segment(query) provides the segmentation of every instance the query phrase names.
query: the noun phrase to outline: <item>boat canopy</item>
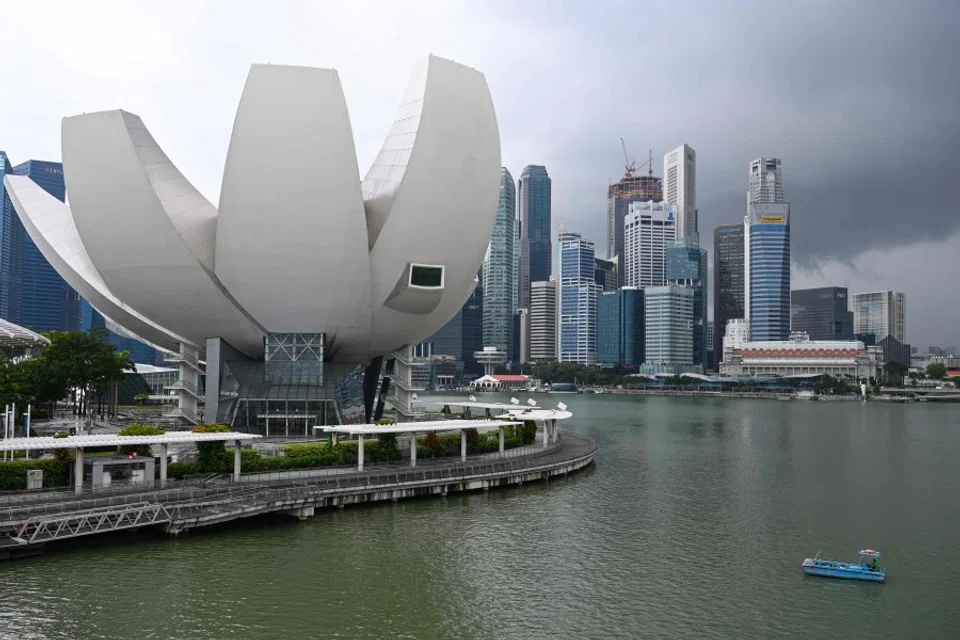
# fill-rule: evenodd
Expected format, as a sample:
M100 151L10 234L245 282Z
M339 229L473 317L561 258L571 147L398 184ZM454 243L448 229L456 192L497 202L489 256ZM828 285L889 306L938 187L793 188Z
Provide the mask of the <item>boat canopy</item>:
M878 558L881 557L881 552L877 550L869 549L864 549L859 552L860 556L865 556Z

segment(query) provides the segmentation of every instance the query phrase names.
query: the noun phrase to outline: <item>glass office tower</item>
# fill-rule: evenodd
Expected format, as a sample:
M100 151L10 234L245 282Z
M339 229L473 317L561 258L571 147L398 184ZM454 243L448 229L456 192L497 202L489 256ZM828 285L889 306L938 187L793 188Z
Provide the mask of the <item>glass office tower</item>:
M520 247L518 308L530 308L530 287L532 282L549 280L552 272L551 217L551 200L552 182L544 166L530 165L524 168L518 183L518 191L520 230Z

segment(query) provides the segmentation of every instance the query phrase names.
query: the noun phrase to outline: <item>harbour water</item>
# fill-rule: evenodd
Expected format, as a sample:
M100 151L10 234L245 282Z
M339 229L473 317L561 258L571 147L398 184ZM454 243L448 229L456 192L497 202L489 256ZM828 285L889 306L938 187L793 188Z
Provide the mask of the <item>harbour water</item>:
M512 489L323 512L305 521L267 519L176 539L138 534L76 544L41 557L0 565L0 638L577 638L960 637L960 501L960 407L953 405L898 405L596 395L543 395L536 396L544 405L564 401L577 416L566 426L595 438L600 448L596 468L564 479ZM852 561L862 546L885 551L886 585L804 577L799 564L819 549L826 558Z

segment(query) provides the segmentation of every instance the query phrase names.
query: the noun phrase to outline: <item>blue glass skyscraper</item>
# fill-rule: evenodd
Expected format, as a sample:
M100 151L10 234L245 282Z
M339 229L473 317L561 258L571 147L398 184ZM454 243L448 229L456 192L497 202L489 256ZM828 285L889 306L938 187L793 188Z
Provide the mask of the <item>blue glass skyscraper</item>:
M518 182L518 192L520 231L520 252L518 308L530 308L530 282L548 281L552 273L551 221L551 180L544 166L528 165L524 169Z
M750 190L748 196L748 212L745 218L745 310L753 341L776 341L789 339L790 327L790 207L785 198L781 176L781 160L777 158L757 158L750 165Z
M559 361L589 365L597 364L597 303L601 288L595 281L595 251L593 243L583 240L579 234L560 231L560 263L559 276L560 280Z
M645 360L644 346L645 342L644 303L644 290L631 287L625 287L618 290L604 293L598 299L597 361L601 364L621 366L635 366L643 364Z
M112 331L107 330L107 341L120 351L128 351L130 359L137 364L159 365L162 361L162 353L157 349L136 339L120 335ZM87 300L81 298L80 330L86 332L96 327L106 329L106 322L103 316L92 307Z
M515 186L511 174L505 167L501 167L500 194L496 219L487 253L482 268L483 305L482 336L482 346L493 346L508 354L508 360L514 361L513 345L514 339L514 317L517 301L515 225L516 212L515 201Z
M3 174L8 172L29 177L47 192L61 201L66 201L62 163L31 160L11 168L5 153L0 152L0 189L3 203L2 222L0 226L0 317L39 332L54 330L80 330L80 299L77 293L64 281L43 256L24 228L2 184Z

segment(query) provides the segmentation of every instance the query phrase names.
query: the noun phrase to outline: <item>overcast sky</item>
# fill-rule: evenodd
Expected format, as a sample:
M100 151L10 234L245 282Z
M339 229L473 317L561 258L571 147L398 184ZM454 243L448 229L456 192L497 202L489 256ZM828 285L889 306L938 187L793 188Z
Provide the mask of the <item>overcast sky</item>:
M621 136L639 163L653 150L656 175L662 174L662 154L683 141L697 149L700 236L711 251L714 226L743 220L748 162L761 154L782 157L786 193L792 205L794 286L846 285L852 292L893 288L908 293L908 339L919 346L960 344L960 206L956 195L960 172L960 0L753 2L526 1L522 2L298 2L52 2L32 0L4 13L4 51L0 67L0 146L15 163L30 158L59 160L59 120L66 115L121 107L140 115L177 166L215 203L235 110L251 62L338 68L351 114L361 174L366 172L391 124L414 62L430 52L475 67L487 74L500 124L504 163L517 178L525 164L545 164L553 180L553 224L581 232L603 252L606 245L605 189L622 174Z

